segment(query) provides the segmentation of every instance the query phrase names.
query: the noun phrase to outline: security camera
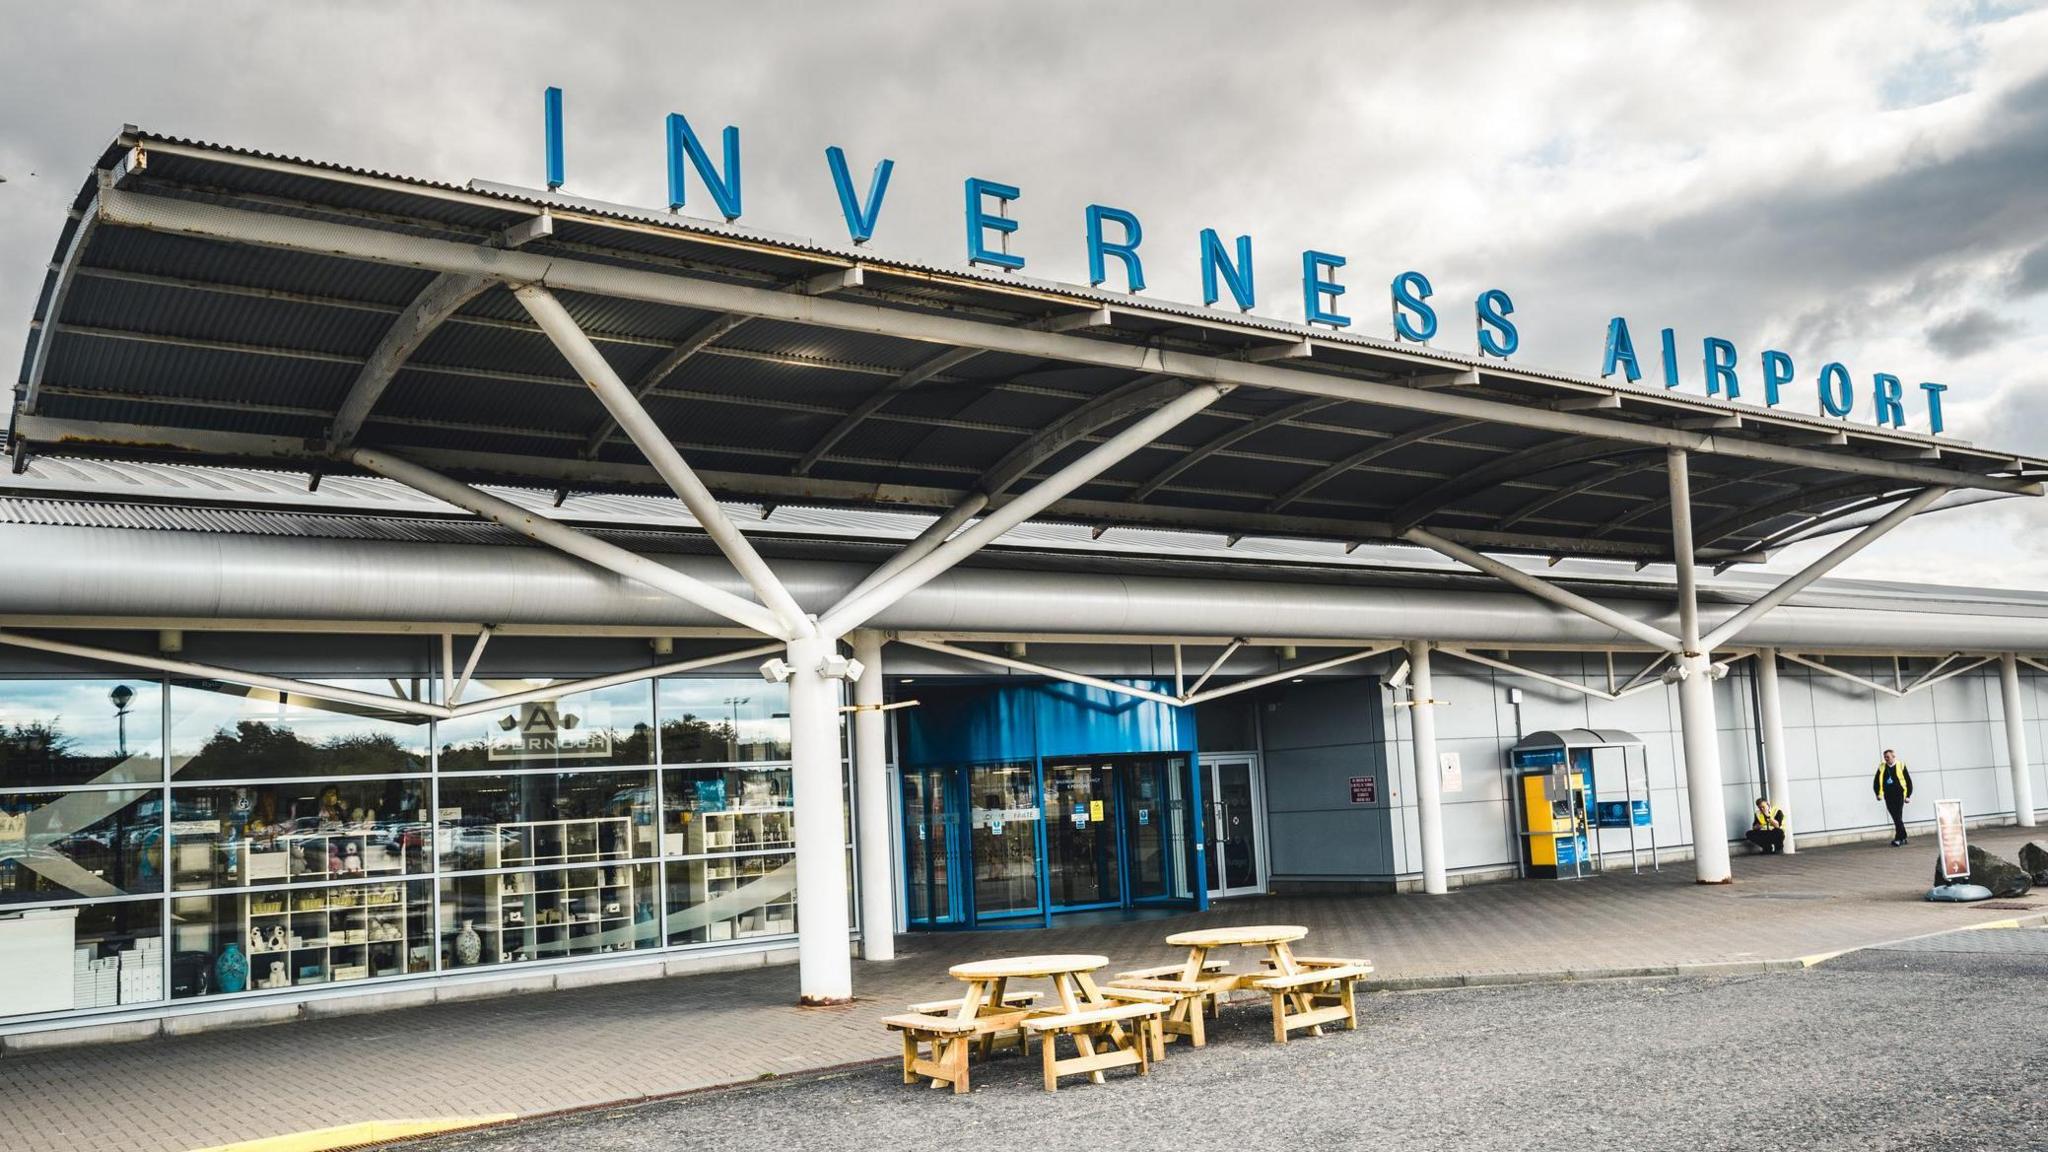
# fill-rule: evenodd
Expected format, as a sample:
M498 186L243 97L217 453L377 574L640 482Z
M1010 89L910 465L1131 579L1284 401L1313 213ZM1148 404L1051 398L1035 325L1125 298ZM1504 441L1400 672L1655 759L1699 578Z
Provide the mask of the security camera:
M781 658L777 657L765 661L760 667L761 674L766 681L777 684L786 683L792 676L795 670L789 663Z
M857 660L834 653L822 658L817 669L819 676L826 679L845 679L849 681L858 681L864 670L864 666Z

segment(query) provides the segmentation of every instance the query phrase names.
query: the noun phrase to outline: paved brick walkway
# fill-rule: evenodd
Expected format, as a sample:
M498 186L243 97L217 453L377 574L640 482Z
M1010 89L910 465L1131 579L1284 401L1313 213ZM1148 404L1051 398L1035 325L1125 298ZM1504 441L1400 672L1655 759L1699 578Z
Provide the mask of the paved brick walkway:
M1610 876L1586 883L1524 882L1473 887L1436 900L1418 896L1269 898L1228 902L1205 915L1065 925L1051 930L901 937L897 962L856 965L857 1003L834 1009L796 1009L794 969L781 967L590 988L0 1058L0 1150L181 1150L368 1120L538 1112L612 1102L889 1056L895 1048L874 1021L911 1000L944 995L955 987L944 969L962 959L1021 952L1097 951L1122 967L1171 960L1159 938L1191 923L1289 922L1310 925L1316 953L1368 955L1385 978L1415 978L1758 962L1830 952L2030 913L1921 902L1932 866L1931 837L1901 851L1881 844L1824 848L1787 858L1737 857L1734 886L1693 886L1689 862L1654 876ZM2010 858L2026 836L2004 829L1976 831L1973 841ZM2048 897L2022 901L2048 910Z

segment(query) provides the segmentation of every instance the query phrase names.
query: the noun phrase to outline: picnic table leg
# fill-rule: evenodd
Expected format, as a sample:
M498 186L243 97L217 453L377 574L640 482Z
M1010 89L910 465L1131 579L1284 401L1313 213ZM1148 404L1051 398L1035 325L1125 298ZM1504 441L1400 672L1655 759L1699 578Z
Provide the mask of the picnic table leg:
M920 1054L920 1045L914 1033L907 1028L901 1033L903 1044L903 1084L915 1084L919 1078L914 1069L917 1060Z
M1346 1026L1348 1030L1356 1030L1358 1026L1355 990L1355 984L1351 979L1340 980L1342 1002L1346 1015Z
M1072 974L1063 973L1054 977L1054 983L1064 1011L1070 1013L1078 1012L1081 1006L1075 995L1075 982ZM1082 1056L1091 1056L1095 1054L1094 1042L1083 1029L1073 1033L1077 1049ZM1097 1084L1107 1083L1100 1069L1090 1072L1090 1082ZM1054 1033L1047 1033L1041 1043L1049 1043Z
M991 1003L999 1010L1005 1005L1007 979L999 978L992 984ZM979 1040L980 1056L985 1062L992 1057L994 1035L991 1031L982 1034Z
M1167 1018L1177 1025L1186 1027L1191 1047L1200 1048L1206 1044L1203 1016L1214 995L1198 995L1184 998L1172 1007ZM1209 950L1198 946L1190 948L1188 961L1181 974L1182 982L1191 982L1201 979Z
M1056 1054L1058 1032L1049 1031L1040 1036L1044 1090L1049 1094L1057 1091Z
M933 1057L935 1062L953 1068L955 1077L953 1084L956 1094L967 1091L967 1054L973 1043L971 1036L933 1039ZM958 1018L964 1020L976 1020L988 990L986 981L968 981L968 988L962 999ZM937 1089L945 1086L946 1080L934 1076L930 1088Z
M1277 942L1270 947L1276 969L1285 974L1292 975L1300 971L1299 965L1295 960L1288 944L1284 942ZM1312 992L1299 992L1292 999L1297 1010L1305 1013L1314 1009L1316 995ZM1310 1026L1309 1033L1320 1038L1324 1033L1321 1024Z

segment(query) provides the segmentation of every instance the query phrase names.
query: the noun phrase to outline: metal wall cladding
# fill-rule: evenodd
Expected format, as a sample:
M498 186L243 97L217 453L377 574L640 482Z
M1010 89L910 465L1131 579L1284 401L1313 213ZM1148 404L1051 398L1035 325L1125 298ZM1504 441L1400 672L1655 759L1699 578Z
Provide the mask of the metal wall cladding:
M902 756L906 765L932 766L1052 757L1151 752L1193 752L1197 746L1193 711L1085 685L1044 682L950 686L918 684L915 693L924 706L904 710ZM1119 678L1117 682L1162 691L1171 688L1149 679Z

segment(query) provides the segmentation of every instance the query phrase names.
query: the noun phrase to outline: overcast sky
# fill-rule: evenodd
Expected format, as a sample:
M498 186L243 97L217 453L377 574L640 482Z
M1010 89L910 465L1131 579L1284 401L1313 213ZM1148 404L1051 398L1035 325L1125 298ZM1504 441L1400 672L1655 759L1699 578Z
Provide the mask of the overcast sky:
M1196 238L1203 227L1254 236L1260 313L1301 318L1299 252L1311 247L1347 256L1345 306L1361 333L1389 335L1386 283L1408 268L1430 276L1445 316L1439 347L1472 351L1471 298L1491 287L1511 293L1523 340L1517 363L1595 375L1608 316L1626 315L1647 358L1662 326L1677 329L1686 390L1700 391L1699 340L1721 335L1738 346L1747 400L1761 392L1756 358L1766 346L1790 352L1799 368L1785 406L1817 411L1813 372L1828 359L1851 368L1866 422L1870 374L1889 371L1907 382L1909 427L1925 428L1916 382L1946 382L1948 432L1978 443L2048 455L2048 6L2024 2L1513 3L639 4L0 3L0 331L24 332L69 199L120 125L432 178L541 183L541 91L566 89L569 193L662 208L664 115L679 110L709 139L726 123L743 134L745 225L842 245L846 239L822 149L843 145L860 183L881 156L897 163L871 250L940 265L964 263L961 180L976 175L1021 186L1015 250L1035 277L1086 281L1082 206L1111 203L1143 218L1148 296L1200 302ZM1858 558L1843 574L2048 588L2048 501L2009 501L1925 518Z

